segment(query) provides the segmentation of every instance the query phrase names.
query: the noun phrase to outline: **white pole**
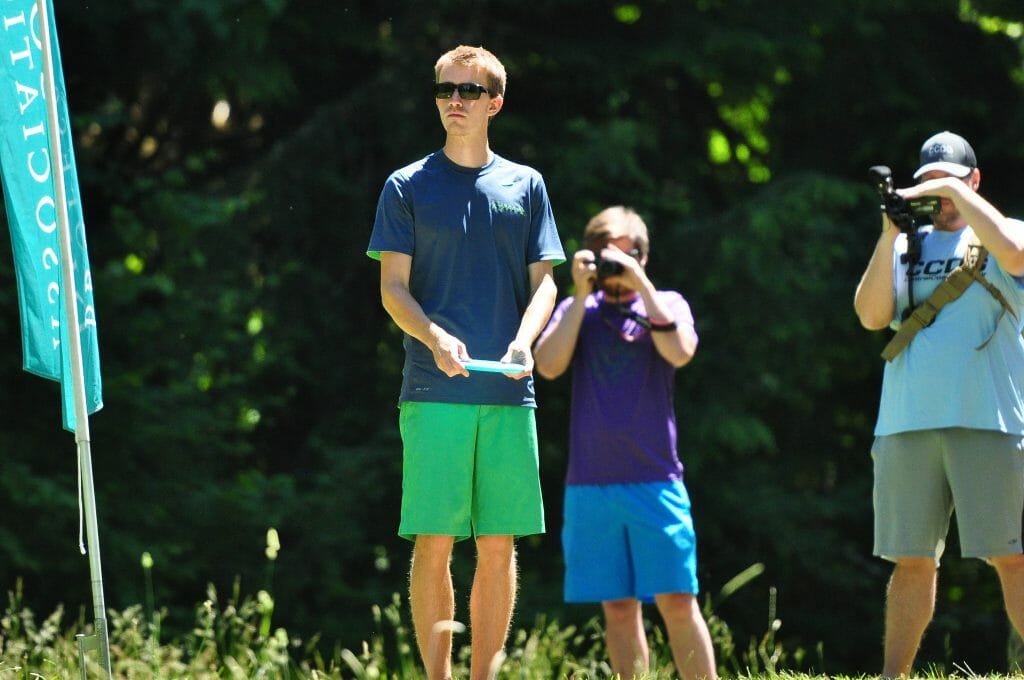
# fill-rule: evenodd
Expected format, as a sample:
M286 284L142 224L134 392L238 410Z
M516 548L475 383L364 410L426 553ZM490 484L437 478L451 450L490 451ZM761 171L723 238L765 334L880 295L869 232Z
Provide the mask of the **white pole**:
M63 279L63 295L68 325L68 333L75 416L75 436L81 480L94 610L95 630L92 636L79 635L81 675L86 678L85 653L86 649L98 649L105 678L112 678L97 525L97 518L92 470L89 425L85 388L73 260L62 155L57 100L50 49L49 20L46 0L36 0L42 47L42 59L48 117L49 134L61 255L61 268Z

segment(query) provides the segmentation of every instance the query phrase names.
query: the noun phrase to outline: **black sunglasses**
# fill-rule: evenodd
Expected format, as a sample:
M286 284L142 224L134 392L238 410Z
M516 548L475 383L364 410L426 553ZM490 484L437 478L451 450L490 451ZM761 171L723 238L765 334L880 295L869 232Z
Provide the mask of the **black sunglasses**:
M476 100L480 98L481 94L486 93L491 94L488 88L477 83L461 83L457 84L450 82L434 83L433 90L435 98L440 99L450 99L457 90L461 99L470 100Z

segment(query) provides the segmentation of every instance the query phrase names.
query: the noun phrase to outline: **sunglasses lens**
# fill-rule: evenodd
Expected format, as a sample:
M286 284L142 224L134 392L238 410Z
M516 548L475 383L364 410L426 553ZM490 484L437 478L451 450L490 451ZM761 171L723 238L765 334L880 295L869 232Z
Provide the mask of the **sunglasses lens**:
M481 87L473 83L463 83L458 85L458 89L460 97L467 100L475 100L480 98L481 94Z
M447 82L443 83L435 83L433 87L435 98L444 99L451 98L456 86L454 83Z
M447 99L452 97L454 92L458 91L460 98L467 100L478 100L483 92L487 92L487 88L476 83L463 83L457 84L449 82L443 82L441 83L434 83L433 88L435 98L442 99Z

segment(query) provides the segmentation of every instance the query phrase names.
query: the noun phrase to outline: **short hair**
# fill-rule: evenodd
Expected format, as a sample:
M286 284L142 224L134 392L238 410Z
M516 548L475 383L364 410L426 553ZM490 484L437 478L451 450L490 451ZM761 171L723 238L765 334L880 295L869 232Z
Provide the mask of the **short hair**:
M440 56L435 65L435 81L440 78L441 71L444 67L454 64L471 68L475 67L482 68L486 75L486 86L491 96L503 96L505 91L507 78L505 68L501 62L494 54L482 47L460 45Z
M622 206L612 206L603 210L591 218L584 230L583 239L584 247L590 250L594 250L604 247L609 241L623 237L631 238L642 259L649 254L649 238L647 226L643 220L633 209Z

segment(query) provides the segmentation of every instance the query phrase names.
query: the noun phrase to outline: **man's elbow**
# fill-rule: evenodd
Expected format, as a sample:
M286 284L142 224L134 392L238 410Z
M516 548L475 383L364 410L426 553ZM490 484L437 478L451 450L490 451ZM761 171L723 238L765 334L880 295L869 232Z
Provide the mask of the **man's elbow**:
M535 361L534 368L538 375L547 380L553 380L562 375L565 371L565 367L555 366L554 362L542 359L538 360L535 354Z
M859 289L853 300L854 310L860 323L865 329L874 331L883 329L889 326L895 316L895 306L891 304L879 304L867 295L862 295Z
M888 327L891 322L891 317L886 315L876 315L866 312L862 312L858 310L858 318L863 328L873 331L883 330Z
M685 355L673 359L669 361L674 369L680 369L689 364L693 357L693 355Z
M545 335L533 349L534 369L538 375L548 380L554 380L563 374L568 369L568 364L555 352L550 350L556 349L545 342L550 338Z
M676 369L682 368L690 363L694 358L696 351L696 345L682 347L681 351L676 354L669 359L669 363Z
M1024 276L1024 250L1016 250L1010 258L1007 258L1007 263L1000 262L1006 272L1012 276L1018 277Z

